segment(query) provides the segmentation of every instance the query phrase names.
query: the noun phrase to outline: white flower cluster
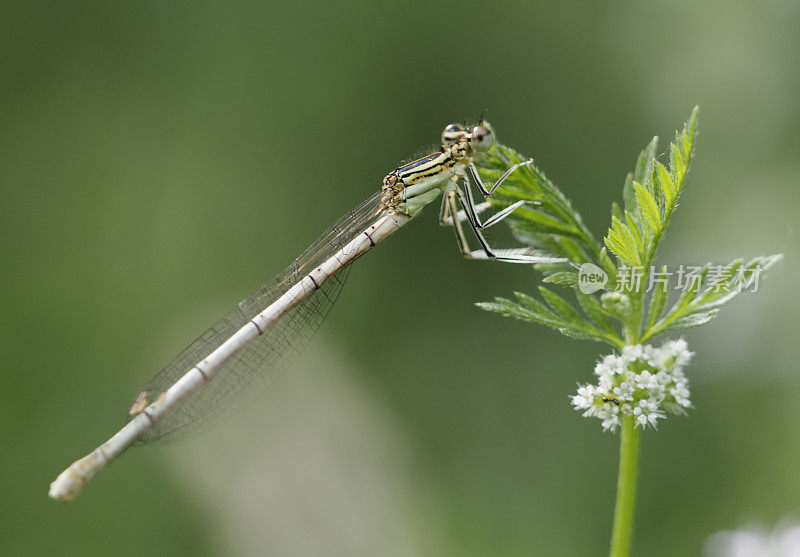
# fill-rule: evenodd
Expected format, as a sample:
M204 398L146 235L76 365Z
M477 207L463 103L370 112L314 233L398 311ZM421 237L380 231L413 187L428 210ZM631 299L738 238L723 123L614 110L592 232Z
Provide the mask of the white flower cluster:
M750 526L740 530L716 532L707 541L704 548L704 554L708 557L800 557L800 525L786 520L772 531L762 526Z
M583 410L583 417L595 417L602 420L602 429L614 431L620 424L620 416L634 416L638 427L655 426L658 419L665 417L665 412L684 414L686 409L691 407L688 383L683 371L693 355L684 339L666 341L660 347L636 345L624 347L620 355L610 354L597 363L594 373L598 376L598 384L579 385L578 394L572 397L572 404L576 410Z

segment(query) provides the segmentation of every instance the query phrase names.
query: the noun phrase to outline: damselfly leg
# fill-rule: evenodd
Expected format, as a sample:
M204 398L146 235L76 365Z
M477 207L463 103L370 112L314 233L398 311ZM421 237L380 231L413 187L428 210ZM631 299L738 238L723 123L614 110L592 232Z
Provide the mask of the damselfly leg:
M534 162L532 158L513 165L489 188L487 188L481 179L473 161L467 166L467 170L475 184L484 196L484 197L488 197L513 173L518 169L524 166L530 165Z
M491 246L481 231L499 223L523 205L536 205L540 202L525 200L520 200L494 214L484 221L479 216L492 205L487 201L476 205L470 186L470 179L486 198L490 195L515 171L522 166L532 164L534 160L530 159L513 165L489 188L482 182L476 168L471 163L467 168L467 174L456 188L444 195L440 212L440 224L444 226L453 226L459 248L463 256L469 259L487 260L488 259L516 263L540 263L564 261L560 258L548 257L542 253L528 248L499 248ZM469 245L466 234L462 225L466 221L480 244L480 250L472 250ZM458 204L463 208L458 210Z

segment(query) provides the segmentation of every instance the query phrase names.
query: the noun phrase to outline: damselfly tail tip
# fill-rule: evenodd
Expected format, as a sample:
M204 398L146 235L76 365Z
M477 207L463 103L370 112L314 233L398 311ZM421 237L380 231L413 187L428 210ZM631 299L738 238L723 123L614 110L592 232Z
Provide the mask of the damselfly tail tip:
M53 499L68 502L72 501L83 489L99 470L100 463L96 455L90 454L74 463L60 474L50 485L49 496Z

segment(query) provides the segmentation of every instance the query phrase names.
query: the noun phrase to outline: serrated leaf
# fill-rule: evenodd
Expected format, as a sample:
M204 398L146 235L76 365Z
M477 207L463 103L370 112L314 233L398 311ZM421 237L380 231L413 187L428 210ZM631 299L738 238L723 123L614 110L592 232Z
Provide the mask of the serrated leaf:
M748 280L752 279L755 274L761 274L770 268L783 257L779 255L756 257L745 265L740 258L723 267L724 271L717 277L708 277L706 290L692 302L692 309L705 310L719 307L730 301L741 293L744 289Z
M743 262L740 258L725 266L720 265L708 267L708 273L704 277L704 281L702 293L698 294L691 303L694 308L713 307L713 302L731 291L732 281Z
M523 227L515 227L511 227L513 237L518 241L531 247L541 249L561 257L569 257L566 253L561 253L562 247L556 240L556 237L550 234L541 233L528 230Z
M603 335L580 323L570 323L557 317L540 303L527 296L517 293L517 296L526 301L526 305L524 306L502 298L495 298L495 302L484 302L476 304L479 308L513 318L543 325L556 330L570 337L595 340L604 340ZM543 310L543 312L536 311L539 309Z
M589 319L600 329L611 335L616 336L616 332L608 318L602 305L595 297L576 290L575 294L579 304Z
M654 233L659 233L662 227L660 211L656 202L652 194L638 182L634 182L634 185L641 213Z
M656 154L658 142L658 138L656 135L639 155L633 175L633 181L643 183L647 180L652 170L652 164Z
M760 260L760 265L762 272L768 270L783 259L783 254L775 254L767 256L761 256L752 260L755 261Z
M655 160L657 141L657 137L643 150L637 162L635 171L626 178L624 193L626 204L626 222L628 229L637 241L638 263L634 263L620 238L613 238L605 244L621 258L614 248L620 248L630 260L625 261L632 266L648 266L652 262L678 200L688 168L693 149L698 111L697 106L669 147L670 169Z
M562 271L545 276L541 282L573 287L578 285L578 278L576 272Z
M626 210L633 212L638 211L638 206L633 185L633 173L629 172L626 177L623 188L623 200ZM612 215L617 214L618 218L621 218L621 213L617 204L615 202L612 206Z
M683 157L676 144L672 143L670 146L670 163L674 178L675 184L682 184L686 173L686 162Z
M656 167L659 184L665 199L665 205L670 208L675 202L677 196L676 195L675 185L669 172L663 164L657 161Z
M715 317L719 310L715 309L705 312L692 313L674 321L669 325L662 329L662 331L666 331L691 328L697 327L707 323Z
M659 214L663 220L665 214L666 204L664 193L660 187L655 166L653 169L653 175L648 190L653 196L658 209Z
M545 175L539 168L532 164L519 167L488 200L493 204L498 206L523 199L540 201L542 205L535 209L528 207L521 208L510 215L507 221L515 235L519 232L529 232L533 234L551 234L555 236L574 238L593 250L595 254L597 250L597 242L583 221L579 213L573 209L570 201ZM496 143L478 167L479 174L489 181L494 182L512 165L528 159L510 147Z
M696 135L697 123L699 111L699 106L695 106L689 118L685 124L679 139L684 160L689 161L692 155L692 151Z
M619 206L616 202L612 202L612 209L611 207L612 219L616 218L621 221L623 220L623 214Z
M782 254L768 256L758 257L743 265L740 260L736 260L727 265L705 266L692 278L684 277L687 282L687 286L680 298L664 316L654 322L653 316L649 316L646 329L642 337L643 342L660 332L698 326L708 322L715 316L721 306L737 297L743 290L744 285L741 280L754 273L762 273L781 260Z
M634 182L638 182L642 184L649 182L649 175L652 168L652 162L656 153L658 138L654 137L651 141L640 153L637 159L634 172L628 173L625 179L623 187L623 198L625 210L638 216L639 206L634 186ZM622 219L621 214L617 214L618 218Z
M579 264L588 261L586 254L582 250L580 246L576 242L570 238L564 237L559 237L557 240L564 250L558 250L564 253L569 253L568 259L574 263L578 263Z
M523 316L531 312L526 311L518 305L504 298L496 297L493 302L479 302L475 304L482 309L507 315L516 317L519 316Z
M552 216L536 210L528 209L518 209L509 217L508 217L514 228L531 231L539 233L546 233L576 235L577 231L574 227Z
M675 208L683 187L691 157L692 157L697 124L697 116L699 108L695 107L690 117L685 123L681 132L677 133L675 139L669 146L670 166L669 172L664 166L660 164L655 168L659 183L659 190L664 194L665 202L663 215L664 227L667 225Z
M539 286L539 290L545 300L548 304L556 313L565 318L568 322L576 324L581 324L584 320L572 306L562 298L552 291L543 286Z
M536 199L549 202L556 208L561 216L577 214L572 209L570 202L558 188L545 176L543 172L534 165L527 165L520 168L513 174L509 178L501 188L500 194L508 186L516 186L523 190L533 193ZM493 180L499 177L509 166L527 160L520 153L505 145L495 144L479 170L486 172Z
M607 247L611 251L626 263L632 267L637 267L641 265L637 241L635 237L627 225L617 218L613 216L612 221L612 226L604 240Z
M572 271L573 267L567 263L563 262L548 262L546 263L538 263L534 264L534 268L544 276L553 274L564 271Z
M641 262L641 254L643 253L646 243L645 238L642 237L641 230L638 223L630 212L626 211L625 213L627 226L634 239L636 246L636 250Z
M667 297L668 284L654 284L649 306L646 327L648 329L657 323L660 318L666 303ZM667 271L667 266L662 266L660 272L664 275Z
M697 274L690 277L684 277L687 281L692 280L685 285L683 293L670 312L670 313L687 308L701 290L705 282L705 279L709 271L709 265L704 265Z
M609 277L609 288L613 288L616 283L617 273L617 269L616 267L608 255L607 248L603 247L600 252L598 259L600 265Z
M568 327L562 327L557 330L562 334L571 338L585 340L604 341L608 340L604 336L595 331L579 329Z
M523 307L532 312L543 317L544 318L554 322L562 322L561 318L542 303L532 297L520 292L514 292L515 296Z
M691 308L699 310L708 310L720 307L729 302L741 293L735 289L724 291L722 291L716 297L705 303L694 305Z
M495 298L495 302L478 302L476 306L487 311L495 312L508 317L540 324L555 328L557 328L564 325L560 319L551 319L545 315L539 314L509 300L502 298Z

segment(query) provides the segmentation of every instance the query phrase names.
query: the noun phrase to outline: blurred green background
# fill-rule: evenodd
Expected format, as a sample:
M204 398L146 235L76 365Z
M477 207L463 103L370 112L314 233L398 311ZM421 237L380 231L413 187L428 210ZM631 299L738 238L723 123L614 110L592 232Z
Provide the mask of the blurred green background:
M797 343L798 222L800 161L800 8L796 1L629 2L304 3L222 2L4 2L0 10L0 190L2 194L2 391L0 397L0 554L5 555L447 555L604 555L608 550L619 440L571 410L567 398L607 348L479 311L472 302L535 288L535 274L527 267L463 261L450 231L437 228L435 208L357 263L339 303L311 347L269 393L211 432L176 445L130 450L68 507L47 499L48 484L64 467L102 442L121 425L132 397L151 375L229 307L286 265L328 225L379 187L382 176L421 147L436 143L445 123L478 116L485 108L502 141L530 155L572 199L598 237L606 231L611 201L620 198L623 178L653 133L669 139L696 103L702 106L697 159L662 253L668 262L699 263L785 251L788 259L762 284L762 292L739 299L709 326L686 334L696 357L689 370L695 408L687 418L672 418L643 438L636 555L698 555L708 534L755 519L769 524L800 508Z

